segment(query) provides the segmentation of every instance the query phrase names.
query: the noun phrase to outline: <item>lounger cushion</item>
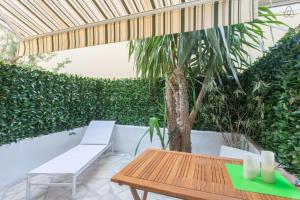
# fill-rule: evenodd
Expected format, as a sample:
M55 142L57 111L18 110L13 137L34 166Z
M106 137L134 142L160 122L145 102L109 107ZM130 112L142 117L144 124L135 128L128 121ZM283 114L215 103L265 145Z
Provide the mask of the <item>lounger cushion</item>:
M95 121L91 121L82 139L80 144L85 144L90 145L94 144L95 145L105 145L109 144L109 143L112 133L114 127L115 121L97 121L93 120Z
M99 155L105 151L105 147L107 147L107 145L79 145L75 147L66 152L51 160L37 168L29 172L29 174L75 174L81 170L81 169L89 164L96 159Z
M220 156L223 157L238 159L244 160L243 159L247 156L251 156L256 159L260 160L260 156L261 155L257 154L243 150L226 146L222 145L224 146L221 146Z

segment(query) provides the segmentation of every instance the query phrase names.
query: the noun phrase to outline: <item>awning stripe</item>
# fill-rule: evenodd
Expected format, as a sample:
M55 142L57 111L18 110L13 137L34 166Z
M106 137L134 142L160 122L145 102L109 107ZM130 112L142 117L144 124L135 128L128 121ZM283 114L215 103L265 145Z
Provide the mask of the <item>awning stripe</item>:
M33 54L37 54L103 44L138 39L167 34L173 34L210 28L218 26L223 26L251 21L258 16L258 0L58 0L26 0L22 1L16 0L0 0L0 13L14 25L14 30L19 36L23 36L18 48L18 56ZM145 12L168 7L173 6L174 8L162 11L163 12L144 16ZM193 2L192 6L176 8L174 6ZM143 13L134 18L129 16L134 16L140 13Z
M295 4L299 3L299 0L271 0L273 1L267 0L260 0L260 4L264 6L268 6L272 7L283 6L288 5Z
M3 11L2 15L4 15L4 14L8 16L9 15L10 17L8 19L13 22L17 25L17 28L20 24L20 26L25 28L28 33L33 34L37 34L39 33L34 30L30 28L29 27L26 22L22 20L22 19L18 17L7 8L1 4L0 5L0 9L3 9ZM20 29L15 29L18 30Z

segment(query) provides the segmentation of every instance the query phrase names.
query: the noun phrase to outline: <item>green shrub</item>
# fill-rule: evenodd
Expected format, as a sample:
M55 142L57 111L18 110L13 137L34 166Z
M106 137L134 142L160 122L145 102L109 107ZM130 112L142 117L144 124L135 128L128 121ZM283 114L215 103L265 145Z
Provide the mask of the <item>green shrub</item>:
M163 87L161 87L161 83L159 83L155 86L150 87L148 81L140 79L123 79L118 80L100 80L101 84L101 99L100 99L102 107L101 108L101 119L113 119L117 120L118 124L137 125L148 125L150 117L156 116L162 118L161 108L163 104Z
M83 126L88 124L93 119L98 119L117 120L118 124L147 125L149 118L153 116L158 116L160 105L162 101L162 92L161 87L149 87L147 81L138 79L110 80L86 78L59 74L12 65L0 64L0 145L17 141L21 139L28 138Z
M283 163L289 171L300 174L299 152L300 144L300 29L292 30L284 37L261 58L243 75L242 80L246 93L251 94L255 83L261 82L265 84L267 88L259 95L264 105L263 112L263 124L254 132L252 134L253 139L259 143L264 149L268 149L276 152L278 162ZM249 95L246 101L247 105L254 102L249 101L254 98L254 95Z
M277 161L283 164L286 169L300 177L300 27L296 29L292 29L283 38L252 66L240 75L240 81L242 85L242 90L238 88L234 81L226 80L222 80L223 84L211 89L206 95L203 106L199 115L198 122L195 128L203 130L207 129L212 130L234 132L240 132L253 138L263 149L270 150L275 152Z

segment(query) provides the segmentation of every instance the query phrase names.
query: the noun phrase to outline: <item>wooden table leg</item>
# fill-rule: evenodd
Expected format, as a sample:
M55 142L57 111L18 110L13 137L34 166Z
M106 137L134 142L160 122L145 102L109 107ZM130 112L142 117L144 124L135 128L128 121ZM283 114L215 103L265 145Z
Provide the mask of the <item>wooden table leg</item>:
M130 187L131 192L133 196L134 200L141 200L137 192L136 188ZM143 198L142 200L147 200L148 191L144 191Z
M134 200L140 200L140 198L138 194L136 189L132 187L130 187L131 192L133 196Z
M144 191L143 198L143 200L146 200L147 199L148 191Z

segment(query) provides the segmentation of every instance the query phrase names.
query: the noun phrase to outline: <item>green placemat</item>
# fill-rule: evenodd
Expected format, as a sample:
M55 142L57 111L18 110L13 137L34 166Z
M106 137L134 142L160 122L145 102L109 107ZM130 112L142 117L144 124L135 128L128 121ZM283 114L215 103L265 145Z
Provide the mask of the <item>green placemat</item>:
M300 199L300 191L299 191L285 178L277 171L276 170L275 177L275 182L274 184L270 184L262 182L260 176L253 180L250 180L243 178L243 169L242 165L226 164L226 167L230 177L232 183L234 188L238 190L240 190L259 193L290 198L295 199Z

